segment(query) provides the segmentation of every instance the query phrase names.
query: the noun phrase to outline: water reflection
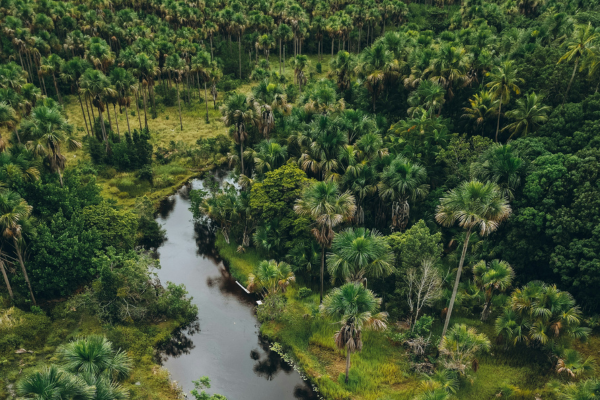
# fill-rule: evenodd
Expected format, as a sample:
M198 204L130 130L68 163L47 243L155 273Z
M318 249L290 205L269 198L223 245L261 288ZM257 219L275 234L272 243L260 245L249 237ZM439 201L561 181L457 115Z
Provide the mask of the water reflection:
M164 365L186 393L193 389L192 381L203 375L211 377L211 392L223 394L231 400L310 400L315 399L310 386L276 353L270 350L268 341L260 336L259 325L254 312L257 298L246 293L231 276L215 248L215 226L208 221L193 221L189 198L191 190L204 188L202 181L195 180L182 188L173 196L161 202L157 215L157 221L166 229L169 239L158 250L162 268L156 272L164 284L169 281L185 285L199 311L199 320L195 325L178 330L171 339L161 345L157 352L157 360ZM213 174L218 182L230 181L225 171L217 171Z
M257 349L250 352L250 357L256 361L253 370L255 374L268 380L272 380L280 370L288 374L293 371L292 367L282 359L280 355L275 352L270 350L270 343L263 336L259 336L259 344L262 350L262 354Z
M157 346L157 350L155 356L157 363L161 365L170 357L178 358L182 355L190 354L190 351L195 348L195 346L191 337L200 332L200 325L197 320L187 325L179 328L174 331L169 339L163 342Z

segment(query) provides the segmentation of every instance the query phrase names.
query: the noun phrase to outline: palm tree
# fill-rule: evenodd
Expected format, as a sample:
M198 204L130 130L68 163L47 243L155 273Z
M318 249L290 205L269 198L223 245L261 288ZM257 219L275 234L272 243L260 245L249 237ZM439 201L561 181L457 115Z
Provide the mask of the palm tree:
M439 50L431 60L431 64L423 73L427 75L430 80L437 83L446 89L450 100L454 97L454 85L458 84L464 87L471 82L468 72L471 64L471 60L469 55L463 47L456 47L450 44L442 44Z
M259 264L254 273L249 274L248 279L248 290L252 292L262 292L266 295L270 295L284 290L291 282L295 281L295 277L289 265L284 262L278 262L274 260L263 260Z
M408 114L415 118L415 115L419 109L427 110L430 117L433 117L434 111L437 110L437 115L441 114L441 109L445 102L445 89L437 83L427 80L422 80L419 85L416 91L412 92L408 99L408 103L412 106L408 111Z
M445 321L442 337L446 334L457 293L467 248L473 229L479 229L480 236L485 236L496 230L501 222L507 219L511 213L511 208L498 186L493 182L484 183L475 180L468 182L464 182L456 188L448 192L445 197L440 199L440 204L436 210L436 221L443 226L450 227L457 221L462 228L467 230L453 290Z
M364 84L372 95L373 109L374 113L376 110L376 100L383 90L387 81L396 76L399 68L398 61L394 59L393 53L389 51L384 43L379 42L374 45L365 49L361 55L360 61L356 68L358 75L364 80Z
M134 67L132 71L133 75L137 76L141 85L138 86L142 93L144 105L145 123L145 128L148 129L147 118L147 111L146 90L149 88L153 94L154 77L160 73L160 70L154 58L149 56L144 53L142 53L135 56L134 63ZM181 111L180 113L180 120L181 118ZM139 115L139 108L138 113Z
M180 124L180 129L183 130L182 123L182 119L179 89L179 82L181 81L186 65L185 60L181 59L177 53L166 58L165 65L163 69L174 75L174 79L176 83L177 92Z
M312 232L321 247L320 293L320 302L323 303L324 272L325 266L325 249L331 245L334 235L334 228L344 222L350 219L354 214L356 209L354 196L347 192L340 194L337 183L330 181L328 182L317 182L304 189L300 198L296 202L294 209L299 215L311 218L314 222L314 226Z
M357 282L366 281L365 276L378 278L390 275L394 270L394 255L384 237L377 231L364 228L348 229L336 234L332 243L332 252L327 255L327 263L328 269L333 281L337 278L351 282Z
M282 51L282 43L287 43L293 36L292 30L289 26L282 22L273 33L274 38L279 41L279 71L280 75L285 72L285 47L283 47L283 54ZM281 70L283 66L283 71Z
M103 116L103 112L105 109L104 97L108 94L114 91L111 87L109 79L100 71L91 69L87 69L80 78L79 82L80 92L87 98L91 100L93 106L97 107L99 114L99 120L103 137L107 150L109 146L108 137L104 123Z
M40 371L28 375L17 383L17 391L19 395L26 399L39 400L71 399L91 400L96 399L94 386L88 386L84 380L65 371L54 365L49 367L45 367Z
M515 191L521 184L522 177L524 177L527 171L527 166L525 161L518 153L514 146L510 144L494 144L482 153L477 161L471 164L471 176L481 181L490 181L495 183L499 186L503 196L510 200L514 198Z
M587 376L595 371L597 365L595 361L592 357L588 357L585 359L575 349L563 349L558 356L556 368L557 373L566 375L571 378L579 378Z
M268 61L269 57L270 49L274 47L275 43L273 36L266 34L258 37L257 42L257 49L262 50L266 61Z
M452 370L464 375L471 365L474 358L478 353L490 351L491 343L484 333L478 334L474 327L468 327L464 324L456 324L449 330L447 335L443 335L439 346L440 354L444 357L443 364L446 369Z
M61 65L60 72L60 78L71 85L71 88L75 87L83 116L86 130L88 135L93 128L93 124L90 118L90 127L88 130L88 122L86 118L86 115L81 98L79 83L79 80L84 73L89 67L89 63L79 57L75 57ZM86 108L88 107L87 100L86 102ZM88 110L88 118L89 116L89 108Z
M563 99L563 105L566 100L577 70L580 61L582 56L586 56L590 52L590 48L594 42L599 37L591 23L587 25L578 25L575 30L572 37L566 42L567 52L559 59L558 63L565 61L570 62L574 59L575 61L574 68Z
M297 55L296 57L290 60L290 64L294 71L294 75L299 86L300 94L302 91L302 84L306 82L306 79L304 73L304 69L309 65L309 61L307 55Z
M499 102L497 126L495 137L495 141L498 142L498 136L502 104L507 104L510 100L510 96L511 92L520 93L520 89L517 84L524 83L523 79L518 77L518 70L515 66L514 61L511 60L502 62L500 66L496 66L491 72L487 73L487 76L490 77L490 82L486 85L490 90L493 99L499 99Z
M104 374L112 378L122 378L127 377L132 370L132 361L126 353L120 350L116 351L114 350L111 342L107 340L104 336L93 335L73 341L59 348L59 353L64 366L67 371L74 373L80 373L98 375Z
M8 129L14 129L18 122L18 118L17 114L13 108L5 102L0 102L0 127ZM0 134L0 152L5 150L6 146L6 143Z
M528 134L535 131L539 125L547 121L549 116L547 114L552 108L543 104L542 103L544 97L533 92L530 94L526 94L524 98L517 99L517 108L506 113L506 117L515 120L514 122L506 126L503 130L510 130L511 134L509 140L516 135L526 136Z
M287 160L288 153L287 150L287 146L282 146L274 140L268 139L260 142L257 147L258 151L254 152L254 161L256 170L261 174L270 171L272 171L282 166Z
M218 28L216 24L212 21L210 20L206 20L203 29L206 35L209 37L210 41L210 49L211 61L215 60L214 59L213 52L213 39L214 33L218 32Z
M339 90L347 90L350 86L351 79L354 74L355 70L355 66L356 62L355 57L346 51L338 52L337 57L330 60L330 68L329 77L331 78L335 76L338 79L336 79Z
M111 71L110 78L112 84L116 92L119 106L123 106L125 109L125 113L129 134L131 134L130 125L128 115L128 107L131 101L130 98L132 92L137 90L137 81L131 73L123 68L118 67Z
M483 130L486 121L492 118L498 110L500 101L499 99L494 99L493 95L488 91L484 90L479 93L474 95L469 101L470 107L463 108L464 113L461 118L467 118L475 122L475 127L479 127Z
M409 203L425 197L428 193L429 185L425 183L427 179L427 173L425 168L419 164L410 161L401 155L399 155L383 170L378 188L381 199L391 201L392 205L392 219L391 228L404 229L408 221L410 208Z
M32 226L30 216L32 207L16 193L9 190L4 190L0 192L0 229L4 238L12 242L18 257L22 272L29 289L33 304L36 305L36 301L33 293L27 271L24 264L22 252L23 235L23 231L32 231Z
M600 391L600 382L596 379L590 379L577 382L571 382L560 386L556 391L559 399L564 400L596 400Z
M521 342L532 343L550 348L556 348L556 341L566 337L577 339L585 339L590 333L590 328L580 326L582 318L581 310L576 305L575 299L567 292L559 290L555 285L550 285L537 281L532 281L523 287L515 290L512 294L509 302L502 315L496 319L496 332L508 342L516 343Z
M211 85L211 92L213 99L214 110L215 109L217 109L216 105L216 101L218 94L217 88L217 84L220 80L222 78L223 74L220 68L217 67L216 63L213 62L213 66L211 68L209 72L209 77Z
M338 319L341 328L334 336L334 340L337 347L341 350L346 349L347 354L346 361L346 367L345 382L348 383L351 357L352 352L361 351L363 347L362 334L363 329L382 330L386 328L387 313L383 312L378 312L381 304L381 299L376 297L374 293L358 283L349 282L341 287L335 289L325 298L323 310L323 314Z
M81 148L81 143L72 138L73 126L69 124L57 108L42 105L34 108L30 116L21 124L25 145L35 156L45 156L52 171L58 173L61 187L63 187L62 171L66 164L66 158L61 152L61 145L66 144L69 149L73 150Z
M239 72L239 79L242 80L242 65L241 56L242 52L241 43L241 38L246 28L247 23L244 15L240 13L236 13L233 17L232 21L233 29L238 35L238 50Z
M211 57L206 51L200 51L191 61L190 71L197 74L198 82L200 82L201 77L204 84L205 97L206 117L206 123L210 122L209 121L208 112L208 106L207 83L210 78L209 76L210 68L213 68L213 61L211 61ZM201 97L200 92L199 94L199 100ZM200 85L199 88L200 91Z
M222 119L225 125L232 128L233 137L235 142L240 145L241 174L244 174L243 145L248 136L248 125L257 123L258 113L252 103L248 100L244 94L238 93L234 93L229 97L221 107Z
M481 316L482 321L486 321L491 313L492 307L491 301L495 291L504 292L511 286L514 275L514 271L510 265L505 261L495 259L486 264L483 260L477 263L473 268L474 281L479 289L485 291L485 304Z

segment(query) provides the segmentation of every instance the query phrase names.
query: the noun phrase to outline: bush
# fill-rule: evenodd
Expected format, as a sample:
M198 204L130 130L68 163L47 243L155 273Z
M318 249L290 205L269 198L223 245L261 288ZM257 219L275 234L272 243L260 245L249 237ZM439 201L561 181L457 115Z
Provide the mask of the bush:
M322 74L322 65L319 61L317 64L316 62L316 72L320 74L321 72Z
M309 288L303 287L298 290L298 296L301 300L302 299L309 297L312 293L312 290Z
M278 293L276 294L272 294L268 296L263 299L263 303L257 307L256 312L257 318L262 322L277 320L280 318L283 313L285 308L286 298L282 294Z

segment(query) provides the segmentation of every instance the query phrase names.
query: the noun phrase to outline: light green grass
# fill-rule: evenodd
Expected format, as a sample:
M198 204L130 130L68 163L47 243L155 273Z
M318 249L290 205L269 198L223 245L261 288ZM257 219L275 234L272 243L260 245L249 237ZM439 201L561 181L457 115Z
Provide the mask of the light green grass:
M246 250L245 254L237 252L238 246L235 242L232 241L228 244L225 240L222 234L217 234L216 245L222 258L228 265L230 274L238 281L244 285L246 285L248 275L254 271L255 267L262 259L253 247Z

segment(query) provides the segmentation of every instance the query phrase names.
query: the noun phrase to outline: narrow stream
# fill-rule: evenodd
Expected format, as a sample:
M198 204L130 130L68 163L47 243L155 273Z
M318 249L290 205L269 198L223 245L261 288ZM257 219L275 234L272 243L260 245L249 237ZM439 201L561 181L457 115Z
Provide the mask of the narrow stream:
M172 340L160 349L161 362L187 394L193 389L192 381L206 374L211 380L210 393L219 393L231 400L259 400L316 399L309 384L303 381L299 374L283 361L280 356L269 349L269 343L260 336L258 322L253 312L254 298L243 291L229 275L214 246L214 234L205 226L193 222L188 198L190 189L202 188L202 181L195 180L161 203L157 220L167 232L167 240L158 250L161 266L158 275L163 284L169 281L179 284L184 284L199 309L199 319L197 324L175 334ZM224 179L224 173L220 173L219 179Z

